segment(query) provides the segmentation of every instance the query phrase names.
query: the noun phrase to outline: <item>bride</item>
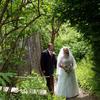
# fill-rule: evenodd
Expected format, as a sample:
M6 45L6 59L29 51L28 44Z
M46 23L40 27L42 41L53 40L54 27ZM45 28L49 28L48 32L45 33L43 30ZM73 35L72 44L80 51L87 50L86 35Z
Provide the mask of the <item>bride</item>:
M76 62L69 48L65 47L63 47L60 51L58 55L57 64L57 69L58 81L56 87L55 94L59 96L64 96L68 99L69 98L75 97L79 94L79 90L77 81L75 73L76 63Z

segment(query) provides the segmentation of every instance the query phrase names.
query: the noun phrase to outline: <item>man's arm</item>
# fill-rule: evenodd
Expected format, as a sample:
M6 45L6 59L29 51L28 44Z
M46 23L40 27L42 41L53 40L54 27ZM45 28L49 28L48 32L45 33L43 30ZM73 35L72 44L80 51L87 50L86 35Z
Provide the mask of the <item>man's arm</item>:
M55 53L54 56L54 65L56 69L57 63L57 59Z
M41 57L40 61L41 67L42 72L45 73L45 67L44 69L45 65L44 62L45 64L45 57L44 53L41 53Z

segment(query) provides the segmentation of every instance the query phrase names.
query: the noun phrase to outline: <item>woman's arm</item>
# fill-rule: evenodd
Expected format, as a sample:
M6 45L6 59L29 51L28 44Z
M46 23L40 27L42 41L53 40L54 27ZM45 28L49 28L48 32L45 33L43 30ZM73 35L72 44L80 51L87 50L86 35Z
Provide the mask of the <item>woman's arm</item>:
M62 68L64 68L64 64L62 64L58 65Z
M67 71L65 65L61 63L59 66L61 68L65 70L66 71Z

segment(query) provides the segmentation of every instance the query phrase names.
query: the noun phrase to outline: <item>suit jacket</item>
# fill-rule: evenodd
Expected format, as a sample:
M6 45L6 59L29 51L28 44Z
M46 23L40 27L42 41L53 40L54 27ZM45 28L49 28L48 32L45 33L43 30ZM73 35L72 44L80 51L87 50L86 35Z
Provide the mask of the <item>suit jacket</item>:
M53 75L54 71L54 70L56 67L57 62L55 54L52 54L52 56L50 55L48 50L46 50L42 52L41 55L41 67L42 71L45 71L44 75L48 76Z

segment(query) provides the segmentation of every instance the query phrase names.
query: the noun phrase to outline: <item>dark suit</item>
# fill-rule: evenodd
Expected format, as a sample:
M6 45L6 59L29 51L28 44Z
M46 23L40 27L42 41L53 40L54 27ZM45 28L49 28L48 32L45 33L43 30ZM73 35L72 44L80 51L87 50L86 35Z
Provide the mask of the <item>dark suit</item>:
M50 55L48 50L46 50L42 52L41 55L41 68L43 73L46 77L47 85L50 92L54 92L54 76L53 78L54 69L56 68L56 64L57 62L55 54Z

